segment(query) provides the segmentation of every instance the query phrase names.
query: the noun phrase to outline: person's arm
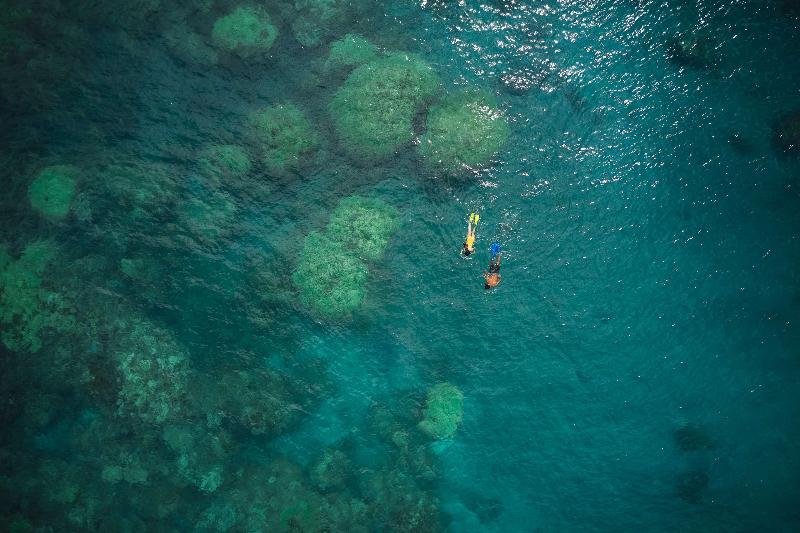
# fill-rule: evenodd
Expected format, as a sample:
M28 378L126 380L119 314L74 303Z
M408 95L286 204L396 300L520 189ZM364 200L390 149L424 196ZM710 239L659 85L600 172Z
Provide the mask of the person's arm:
M499 268L501 261L501 253L498 253L497 256L497 265Z

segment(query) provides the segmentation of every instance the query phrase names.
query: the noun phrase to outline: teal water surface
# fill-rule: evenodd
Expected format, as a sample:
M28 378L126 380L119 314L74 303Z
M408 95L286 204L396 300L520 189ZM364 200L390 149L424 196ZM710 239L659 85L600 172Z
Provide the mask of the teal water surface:
M2 172L0 254L2 522L11 531L792 531L800 529L800 417L800 279L800 181L800 17L796 2L643 0L519 2L514 0L276 1L249 4L230 0L104 3L76 1L10 2L0 14ZM331 50L348 34L361 36L381 53L419 58L438 79L436 91L406 112L411 133L384 157L370 157L339 124L334 101L352 79L353 65L331 66ZM423 157L435 105L464 90L481 90L509 130L501 148L478 164L444 170ZM275 38L252 53L225 48L214 23L243 6L268 21ZM355 250L346 231L327 228L352 197L374 199L375 217L354 230L359 243L386 229L387 243L374 254ZM432 393L451 383L464 397L446 406L454 431L431 434ZM44 169L67 177L75 189L46 188L47 206L66 196L66 215L41 208L35 190ZM259 135L255 112L295 105L310 128L280 122ZM481 278L494 240L503 244L502 284L488 292ZM480 212L476 255L459 255L469 212ZM374 101L359 96L359 106L388 107L407 81L388 80ZM329 311L326 297L343 286L359 297L349 309ZM311 259L331 277L310 288L300 273ZM302 154L287 166L275 163L294 148ZM388 137L403 128L394 122L377 128ZM334 243L311 248L315 232Z

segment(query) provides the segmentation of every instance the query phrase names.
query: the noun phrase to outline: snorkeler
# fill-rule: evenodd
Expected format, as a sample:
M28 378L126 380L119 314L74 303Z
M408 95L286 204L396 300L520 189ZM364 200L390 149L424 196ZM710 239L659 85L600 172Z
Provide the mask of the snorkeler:
M462 255L466 257L472 254L475 250L474 246L476 237L475 231L480 218L478 214L472 212L469 217L466 238L463 244Z
M496 242L491 244L491 250L492 256L489 263L488 272L484 271L485 285L485 289L491 289L497 286L501 281L500 271L501 259L501 251L499 243Z

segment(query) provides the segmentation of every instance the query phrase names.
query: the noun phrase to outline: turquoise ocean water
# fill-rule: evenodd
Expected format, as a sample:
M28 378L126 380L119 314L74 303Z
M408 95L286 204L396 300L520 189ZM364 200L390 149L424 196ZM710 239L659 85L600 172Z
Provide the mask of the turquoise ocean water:
M245 3L232 0L106 2L5 2L0 13L1 300L0 520L8 531L450 531L454 532L671 531L795 531L800 529L800 330L797 323L800 306L800 152L800 59L800 11L795 1L503 0L333 0ZM329 107L350 71L325 67L333 44L348 34L358 34L381 50L415 54L437 74L442 95L477 89L491 95L509 127L509 137L490 162L449 174L424 164L416 147L425 134L427 103L414 109L414 136L379 162L352 154ZM349 313L320 315L296 280L307 234L323 230L342 199L356 195L379 199L396 211L396 223L382 256L369 262L362 301ZM248 117L264 107L292 104L306 116L316 142L289 171L274 171ZM266 12L277 36L269 49L246 57L224 51L212 33L215 21L245 4ZM446 381L463 393L463 415L450 438L435 438L420 429L430 388ZM32 182L54 164L74 181L67 214L55 216L34 208ZM493 240L503 243L502 285L485 291L482 276ZM210 171L209 149L220 144L237 147L239 170ZM476 255L459 257L468 215L480 212ZM348 271L334 255L328 267Z

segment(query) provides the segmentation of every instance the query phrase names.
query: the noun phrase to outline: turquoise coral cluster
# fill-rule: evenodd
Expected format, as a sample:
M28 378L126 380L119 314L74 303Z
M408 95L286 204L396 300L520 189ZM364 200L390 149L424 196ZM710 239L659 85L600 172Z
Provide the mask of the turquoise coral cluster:
M342 200L332 214L325 233L313 232L307 236L296 268L292 277L299 291L302 302L322 315L329 317L343 316L357 309L361 304L365 295L365 285L369 272L368 264L380 259L385 252L390 238L399 225L397 209L379 199L353 196Z
M353 71L336 93L329 107L336 130L343 148L355 158L367 161L386 159L414 138L413 121L415 114L428 102L436 96L440 88L438 77L431 67L420 58L412 54L402 53L392 53L361 65Z
M419 427L423 432L436 439L445 439L453 436L461 424L463 416L463 394L458 387L445 381L434 386L428 391L423 420L419 423Z
M509 136L507 117L492 96L486 92L471 90L441 96L439 79L429 65L416 55L400 52L380 53L374 45L358 35L350 34L332 44L325 66L326 70L333 71L356 67L338 90L328 108L342 147L355 159L366 163L383 160L397 153L418 136L417 153L430 169L450 174L478 169L491 163L504 146ZM427 119L424 132L420 136L413 125L416 115L427 110Z
M474 169L486 164L498 153L506 142L509 134L509 130L505 115L491 96L483 92L466 92L448 96L429 110L427 121L427 130L420 140L419 153L430 166L453 173L463 169Z
M236 55L243 59L266 59L266 54L272 46L278 35L278 31L267 11L260 7L250 6L242 6L221 17L214 23L211 36L214 44L222 50Z
M263 160L267 170L274 174L282 175L299 169L301 165L313 152L319 144L319 137L304 113L295 104L287 103L267 107L257 110L250 115L250 125L252 134L263 154Z

